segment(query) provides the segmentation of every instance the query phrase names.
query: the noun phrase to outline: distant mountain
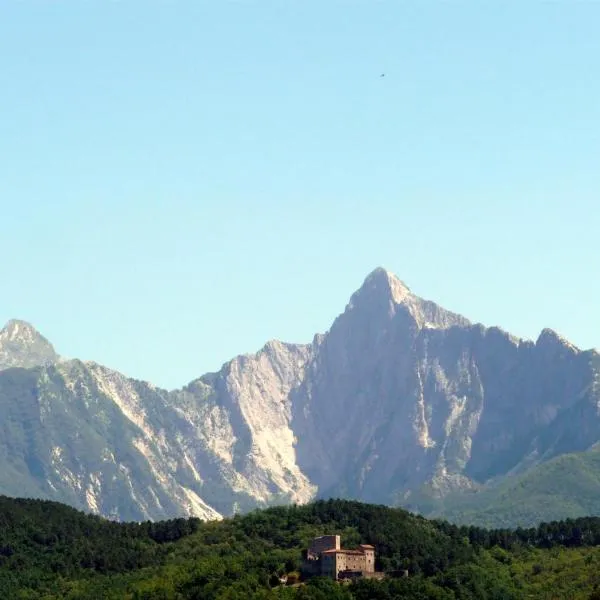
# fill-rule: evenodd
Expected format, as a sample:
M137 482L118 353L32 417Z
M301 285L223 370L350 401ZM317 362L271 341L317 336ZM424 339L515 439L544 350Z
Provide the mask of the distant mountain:
M90 362L60 360L50 344L28 324L12 320L0 334L0 404L6 417L0 428L0 493L52 498L114 518L141 519L193 514L209 518L276 503L304 503L315 497L336 496L410 507L425 512L459 514L460 499L491 498L468 513L475 519L494 500L496 491L566 453L589 451L600 439L600 355L595 351L582 351L546 328L535 342L517 338L495 327L487 328L414 295L404 283L382 268L371 273L326 334L316 335L311 344L299 345L270 341L257 354L237 356L215 373L205 375L179 390L165 391Z
M52 364L58 361L59 357L52 345L27 322L15 319L8 322L0 332L0 370L12 367L20 367L27 368L36 366Z
M183 416L169 406L168 394L144 383L131 380L98 365L74 360L31 369L13 368L0 372L0 410L3 416L0 426L0 449L3 459L0 469L0 490L7 495L57 499L78 508L86 509L109 517L132 520L155 519L168 515L193 514L206 518L218 516L217 512L205 505L194 490L199 479L185 447ZM148 414L152 414L153 426L148 424Z
M600 420L598 416L600 357L596 351L582 352L550 330L544 330L535 343L516 338L497 328L484 328L412 295L406 286L384 270L375 270L352 298L348 307L313 349L313 357L302 383L291 395L296 411L292 426L298 438L298 463L322 494L352 497L374 502L410 504L412 495L427 483L433 496L442 497L452 491L473 489L492 479L517 473L562 453L587 449L600 439Z

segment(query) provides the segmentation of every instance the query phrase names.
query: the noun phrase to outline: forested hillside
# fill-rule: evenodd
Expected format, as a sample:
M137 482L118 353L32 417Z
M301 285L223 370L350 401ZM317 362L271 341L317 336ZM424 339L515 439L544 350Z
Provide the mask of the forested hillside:
M412 508L432 518L438 516L460 524L475 524L487 528L517 526L529 527L546 520L554 520L600 514L600 450L594 449L586 452L561 455L522 474L507 478L473 491L453 494L437 501L427 498L421 507L417 501Z
M234 600L238 598L261 600L346 600L439 599L600 598L597 586L600 581L600 519L591 518L545 524L533 529L505 530L486 530L427 520L398 509L337 500L323 501L303 506L277 507L218 522L202 522L196 519L178 519L156 523L114 523L49 501L17 500L1 497L0 502L0 593L2 598L31 599L163 599ZM279 577L288 573L290 583L296 581L303 550L314 535L341 533L343 545L351 546L362 542L376 545L379 570L409 569L409 578L389 578L381 582L363 581L346 586L319 578L295 585L280 586Z

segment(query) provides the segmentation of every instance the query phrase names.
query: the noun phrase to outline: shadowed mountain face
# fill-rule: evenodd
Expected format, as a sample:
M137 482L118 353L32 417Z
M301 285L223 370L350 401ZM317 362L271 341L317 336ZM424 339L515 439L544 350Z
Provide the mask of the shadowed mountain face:
M317 336L311 345L295 345L272 341L256 354L236 357L216 373L204 375L181 390L167 392L92 363L60 361L50 344L28 324L12 320L0 333L0 403L6 416L0 435L0 451L5 459L0 470L0 493L48 497L117 518L159 518L190 513L206 518L273 503L304 502L316 496L341 496L426 509L432 501L474 490L507 477L522 474L563 453L588 450L600 440L600 420L598 416L600 357L595 351L582 352L550 330L544 330L536 342L519 340L496 328L485 328L414 295L400 280L381 268L371 273L326 334Z
M594 382L598 372L595 352L581 352L547 329L535 343L519 340L495 328L487 329L411 295L399 281L380 270L373 272L328 333L314 348L314 357L301 386L294 393L294 430L298 438L298 462L322 494L351 496L374 502L409 502L412 493L428 483L433 494L442 496L451 490L467 488L552 457L558 453L587 448L598 440L597 393ZM582 410L590 415L586 428L591 430L584 442L574 428L579 419L568 416Z

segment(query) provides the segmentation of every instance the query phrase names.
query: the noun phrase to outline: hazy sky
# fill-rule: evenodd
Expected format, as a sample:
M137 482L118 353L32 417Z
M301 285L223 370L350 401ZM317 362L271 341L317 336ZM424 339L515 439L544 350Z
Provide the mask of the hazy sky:
M518 335L535 338L543 327L551 326L581 346L600 346L600 2L516 2L236 1L82 1L2 0L0 8L0 322L13 317L29 320L65 355L94 360L164 386L175 387L219 366L235 354L258 350L270 337L307 343L316 331L325 331L370 270L381 264L398 275L417 293L487 325L498 324Z

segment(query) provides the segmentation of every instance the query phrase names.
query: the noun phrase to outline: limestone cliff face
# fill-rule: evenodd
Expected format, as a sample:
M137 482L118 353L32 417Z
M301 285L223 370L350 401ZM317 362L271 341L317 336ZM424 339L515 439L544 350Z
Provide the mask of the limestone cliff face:
M371 501L391 503L410 503L411 495L426 483L434 494L443 495L453 490L463 489L518 470L562 452L588 448L598 440L598 418L590 415L589 436L583 443L573 427L560 438L561 448L549 432L579 421L568 416L582 403L590 413L598 396L593 388L599 371L592 360L596 353L581 352L550 330L545 330L536 343L520 340L496 328L484 328L412 295L395 277L379 269L371 275L324 338L314 348L314 356L300 389L294 390L294 429L299 440L297 449L299 464L323 495L345 495Z
M178 391L167 392L92 362L46 360L10 355L0 373L0 405L4 418L0 430L0 451L6 459L0 469L0 493L56 499L112 518L140 520L192 515L211 519L275 502L307 502L317 491L296 465L289 393L301 380L311 347L271 342L255 355L240 356L226 364L219 373L206 375ZM27 340L39 336L32 327L21 324L15 336L9 322L10 350L26 346ZM38 366L21 368L22 362Z
M5 459L0 471L0 493L54 498L113 518L142 519L194 514L208 519L274 503L305 502L316 496L343 496L378 502L415 506L423 490L436 497L525 471L560 454L592 447L600 441L600 355L593 351L582 352L550 330L544 330L536 342L520 340L497 328L485 328L412 294L408 287L382 268L371 273L326 334L317 336L309 346L271 342L256 354L236 357L215 373L204 375L178 391L165 391L90 362L61 361L47 341L25 322L11 322L0 333L0 408L4 417L0 430L0 449Z
M323 493L332 493L376 499L380 498L384 487L409 485L421 478L420 473L430 472L435 444L430 431L432 424L429 404L424 396L423 366L418 353L422 332L444 331L452 326L465 327L469 321L416 297L398 280L383 270L375 270L352 298L345 312L337 319L328 333L314 348L314 358L310 365L303 385L294 394L294 428L297 433L299 462Z
M275 502L306 502L314 496L316 488L299 468L294 451L294 433L291 427L291 391L301 383L310 353L310 347L271 341L258 354L240 356L226 364L219 373L206 375L172 396L172 401L178 410L185 411L187 421L200 441L203 450L215 466L212 474L221 487L213 496L203 496L225 513ZM227 497L226 490L237 495L237 499Z
M66 361L55 365L27 369L13 368L0 371L0 407L3 417L0 429L0 451L4 459L0 470L0 490L3 494L54 499L112 518L131 520L155 519L178 515L196 515L206 518L217 518L219 513L200 498L201 482L190 465L178 433L179 420L166 402L168 393L141 382L137 382L93 363Z

